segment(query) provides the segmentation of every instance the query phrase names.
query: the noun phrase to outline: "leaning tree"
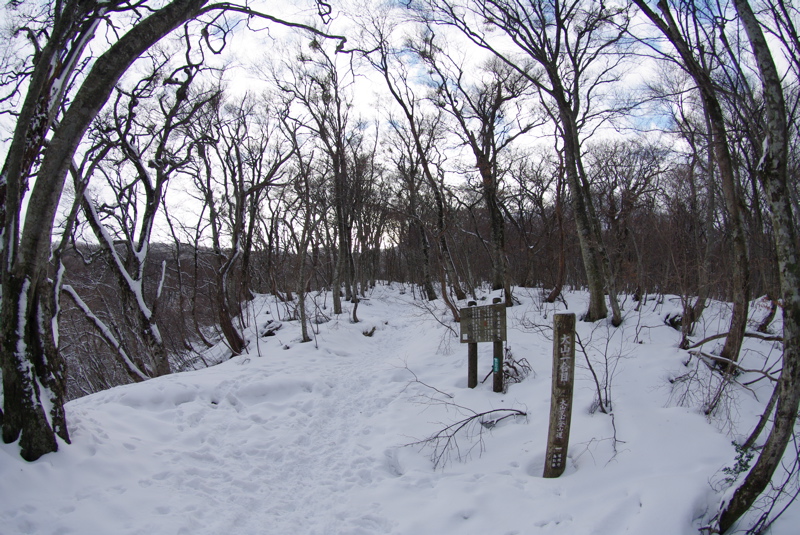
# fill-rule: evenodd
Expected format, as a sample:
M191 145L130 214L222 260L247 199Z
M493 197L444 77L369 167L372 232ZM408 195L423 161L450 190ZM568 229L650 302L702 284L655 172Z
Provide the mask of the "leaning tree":
M6 444L19 440L20 454L28 461L58 449L58 438L70 441L64 409L66 369L58 348L58 308L59 280L48 277L52 230L66 175L86 131L108 99L115 85L138 57L179 26L196 19L205 21L201 33L208 44L215 35L224 39L234 26L226 17L236 14L291 26L311 28L255 11L245 4L211 3L206 0L176 0L163 4L141 0L59 0L47 6L41 20L21 22L20 29L31 41L33 51L21 74L27 78L27 90L17 113L13 136L0 175L0 299L0 361L3 378L2 436ZM110 39L104 52L94 59L88 46L97 32ZM321 14L331 12L325 3L319 2ZM117 26L127 24L126 32Z

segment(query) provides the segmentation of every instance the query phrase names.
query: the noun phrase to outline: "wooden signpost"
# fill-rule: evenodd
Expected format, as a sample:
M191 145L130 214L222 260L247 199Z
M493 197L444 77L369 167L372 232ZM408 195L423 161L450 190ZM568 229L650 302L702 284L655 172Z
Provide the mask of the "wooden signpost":
M460 309L461 343L468 343L468 388L475 388L478 382L477 363L477 344L481 342L493 342L493 392L503 392L503 343L506 339L506 306L500 303L500 298L494 298L494 304L480 307L475 306L475 301L469 301L469 307Z
M552 394L548 438L543 477L548 478L558 477L564 472L566 465L571 419L574 380L575 334L576 317L574 313L561 313L554 316L553 363Z

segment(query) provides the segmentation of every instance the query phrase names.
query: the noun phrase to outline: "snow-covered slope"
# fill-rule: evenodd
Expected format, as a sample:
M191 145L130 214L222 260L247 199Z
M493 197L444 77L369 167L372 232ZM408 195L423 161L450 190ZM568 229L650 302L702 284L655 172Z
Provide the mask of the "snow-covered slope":
M691 382L691 371L705 372L676 347L680 335L662 321L675 303L649 301L637 312L628 300L624 325L616 330L605 323L578 324L579 334L600 380L609 373L613 416L592 410L597 390L583 354L579 352L568 469L559 479L542 479L550 401L552 313L565 305L543 305L536 290L517 289L522 305L509 309L508 347L515 358L526 358L535 372L504 394L492 393L491 378L474 390L466 388L466 349L448 328L459 330L442 308L429 310L397 286L379 286L357 311L363 322L351 325L346 314L320 325L314 342L300 344L298 322L286 321L274 337L257 338L254 333L271 319L281 319L286 307L266 295L252 303L249 353L209 369L173 375L88 396L67 405L73 443L31 464L19 459L14 445L0 446L0 534L258 534L262 535L349 534L665 534L694 533L717 507L726 475L720 470L735 463L733 440L747 435L769 396L766 380L733 392L710 421L698 408L706 391ZM475 424L456 435L449 451L417 443L470 414L500 408L523 410L528 418L509 418L492 427ZM796 534L800 512L795 504L773 529L775 535ZM726 326L719 306L707 312L708 333ZM479 345L481 379L491 368L491 344ZM586 304L583 293L567 294L570 311L582 312ZM745 359L764 360L764 343L746 352ZM688 394L695 404L678 404ZM430 457L440 456L435 469ZM670 384L679 375L687 380Z

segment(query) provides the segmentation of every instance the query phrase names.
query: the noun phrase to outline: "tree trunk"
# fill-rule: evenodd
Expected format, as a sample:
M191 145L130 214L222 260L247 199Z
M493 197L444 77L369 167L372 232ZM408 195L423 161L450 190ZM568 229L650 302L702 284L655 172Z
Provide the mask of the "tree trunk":
M31 252L19 249L21 207L31 171L44 146L44 140L54 121L63 96L63 92L96 28L92 21L94 14L87 12L87 5L70 1L55 18L48 42L41 50L29 81L25 100L18 116L13 137L0 176L0 334L0 365L2 369L4 414L0 420L4 442L10 443L20 439L20 455L30 462L58 448L55 433L67 441L69 437L63 414L64 391L56 388L44 393L42 387L50 383L57 385L63 382L64 364L57 351L49 315L43 315L47 298L43 296L46 261L37 266L29 261L22 263L20 257ZM53 408L47 415L42 396L48 397L47 404Z
M228 276L232 269L239 255L238 247L235 246L231 253L231 257L224 262L217 271L217 282L216 286L217 300L217 313L219 324L227 343L231 350L233 356L239 355L244 351L245 345L244 340L233 322L234 315L231 310L228 288L229 283Z
M422 250L422 267L423 287L425 291L427 299L430 301L436 300L437 296L433 284L431 271L430 252L430 244L426 234L424 226L421 224L415 225L420 235Z
M733 307L729 334L720 356L734 361L738 360L739 352L744 336L747 318L749 294L749 273L747 248L744 227L733 169L733 164L728 144L724 117L721 106L717 97L715 84L710 75L694 56L671 12L667 3L663 0L658 1L658 6L664 16L663 20L651 10L644 0L633 0L659 29L676 49L681 58L683 66L698 88L711 132L715 159L720 177L726 207L730 217L730 230L733 247L733 262L732 295Z
M341 288L341 254L337 255L333 254L333 244L330 244L333 267L333 274L331 284L333 307L333 312L337 315L342 313Z
M567 183L570 189L581 253L586 274L590 298L588 310L582 319L587 322L593 322L607 317L608 312L605 300L605 283L596 244L596 240L589 217L590 213L587 204L592 200L584 196L584 190L581 185L578 169L579 148L577 142L577 135L574 130L566 101L559 103L563 133L565 168Z
M764 35L747 0L735 0L734 5L743 23L757 62L763 87L767 126L760 177L770 206L780 273L780 283L783 302L784 336L783 368L776 387L778 396L773 426L756 462L728 503L723 506L719 519L720 531L725 532L752 506L757 498L768 486L775 470L779 465L795 427L800 401L800 255L790 201L787 172L788 150L788 130L786 122L786 110L781 82Z
M306 305L306 289L310 279L310 275L306 275L306 254L304 250L299 252L300 261L297 290L299 318L301 326L301 343L310 342L311 339L308 333L308 323Z
M233 316L228 305L226 292L220 288L217 293L218 304L217 316L224 337L231 350L232 356L240 355L244 349L244 342L233 322Z
M558 271L552 289L544 301L548 303L554 303L561 293L565 281L566 273L566 252L562 202L563 178L563 174L560 172L557 178L556 189L556 194L554 210L558 229Z
M151 46L182 23L196 15L207 0L175 0L133 27L96 60L55 130L43 154L36 181L29 199L24 230L21 234L17 222L21 207L21 194L5 200L4 212L7 216L2 233L0 248L7 259L2 267L2 338L5 342L1 345L4 387L4 408L3 437L5 442L12 442L20 436L21 453L24 458L33 460L58 448L53 432L64 438L68 438L63 406L65 393L57 387L64 379L57 376L65 370L53 336L53 326L58 320L46 314L58 309L51 306L46 275L55 214L72 158L88 126L106 102L114 86L131 64ZM3 181L19 191L27 172L18 165L12 172L4 165ZM42 398L48 395L52 428L47 420ZM17 130L23 129L28 138L27 125L18 123ZM40 385L50 391L42 393Z
M764 333L768 333L769 326L775 317L778 306L777 305L777 301L771 293L767 293L766 299L769 303L770 309L767 315L763 319L757 328L757 332Z
M407 181L409 201L409 211L411 220L408 231L412 237L416 234L421 251L421 265L422 285L428 300L432 301L438 298L434 289L431 270L430 251L430 244L425 227L418 215L417 204L417 182L413 174ZM412 244L412 254L415 259L417 256L417 252L413 245L418 241L413 239ZM411 272L415 267L409 266Z
M680 349L687 349L690 344L689 338L694 332L695 326L705 308L705 304L707 297L707 290L705 286L701 286L699 290L699 295L692 301L691 296L682 296L683 314L681 320L681 341L679 345Z
M483 186L483 195L490 218L491 238L492 284L492 290L504 290L505 305L508 307L513 306L513 300L507 274L508 268L505 255L505 223L502 212L498 206L497 189L497 181L490 164L485 158L478 156L477 165L481 175Z
M712 269L710 248L712 244L711 240L707 239L702 251L695 249L696 253L700 256L699 261L697 283L697 296L692 305L688 297L685 305L690 307L684 311L681 328L682 338L679 347L685 349L690 345L688 337L694 333L696 323L701 317L705 309L709 291L708 276ZM714 189L711 182L713 178L713 156L709 151L708 162L708 190L709 200L705 215L702 219L702 228L698 226L694 228L693 239L696 247L702 242L701 235L711 236L716 208ZM694 165L690 168L689 182L691 190L692 214L697 215L698 210L695 202L697 195L694 176Z
M7 444L19 440L20 454L26 461L33 461L45 454L57 450L56 434L69 443L69 438L63 405L66 392L65 362L58 353L53 334L49 303L53 297L46 291L51 287L47 282L33 285L29 278L20 279L9 274L4 290L3 303L15 302L19 305L15 312L4 306L3 325L17 325L18 329L13 329L15 336L5 336L2 348L4 410L3 429L3 439ZM52 407L48 414L46 406Z
M596 258L596 263L600 268L604 285L608 292L609 301L612 311L612 326L617 327L623 322L617 294L615 275L611 264L611 260L605 246L599 219L594 208L591 191L582 163L582 157L579 149L575 152L576 164L585 206L588 212L588 222L593 237L592 244L593 253ZM579 146L576 137L575 147Z
M334 272L333 282L334 300L333 298L334 308L334 314L343 314L342 303L342 286L344 282L345 289L344 300L350 300L350 286L347 277L347 269L346 260L341 242L338 247Z

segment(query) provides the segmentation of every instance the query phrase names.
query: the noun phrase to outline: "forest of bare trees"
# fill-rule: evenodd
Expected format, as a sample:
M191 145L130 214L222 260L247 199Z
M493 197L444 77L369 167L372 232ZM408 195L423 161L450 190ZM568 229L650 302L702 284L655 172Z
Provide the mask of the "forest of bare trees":
M567 288L585 288L592 298L581 319L622 324L625 310L651 295L677 294L684 312L672 320L686 345L709 298L732 303L732 317L720 359L720 373L734 373L752 300L760 297L783 314L783 369L776 387L773 422L751 473L717 517L719 532L725 532L766 487L795 428L800 392L800 273L798 243L798 148L800 69L800 6L785 0L706 2L683 0L600 2L589 0L422 0L379 6L310 2L295 16L248 4L199 0L62 0L42 3L16 0L4 7L0 108L6 153L0 177L2 428L5 443L19 441L21 456L32 461L70 440L63 404L70 399L126 383L209 365L202 351L223 341L232 356L248 351L241 331L248 323L247 304L256 293L270 293L285 304L285 320L298 320L308 342L314 324L345 312L357 323L359 300L380 281L400 281L421 300L443 299L457 322L459 303L484 286L502 292L507 306L514 306L513 286L537 287L551 303Z

